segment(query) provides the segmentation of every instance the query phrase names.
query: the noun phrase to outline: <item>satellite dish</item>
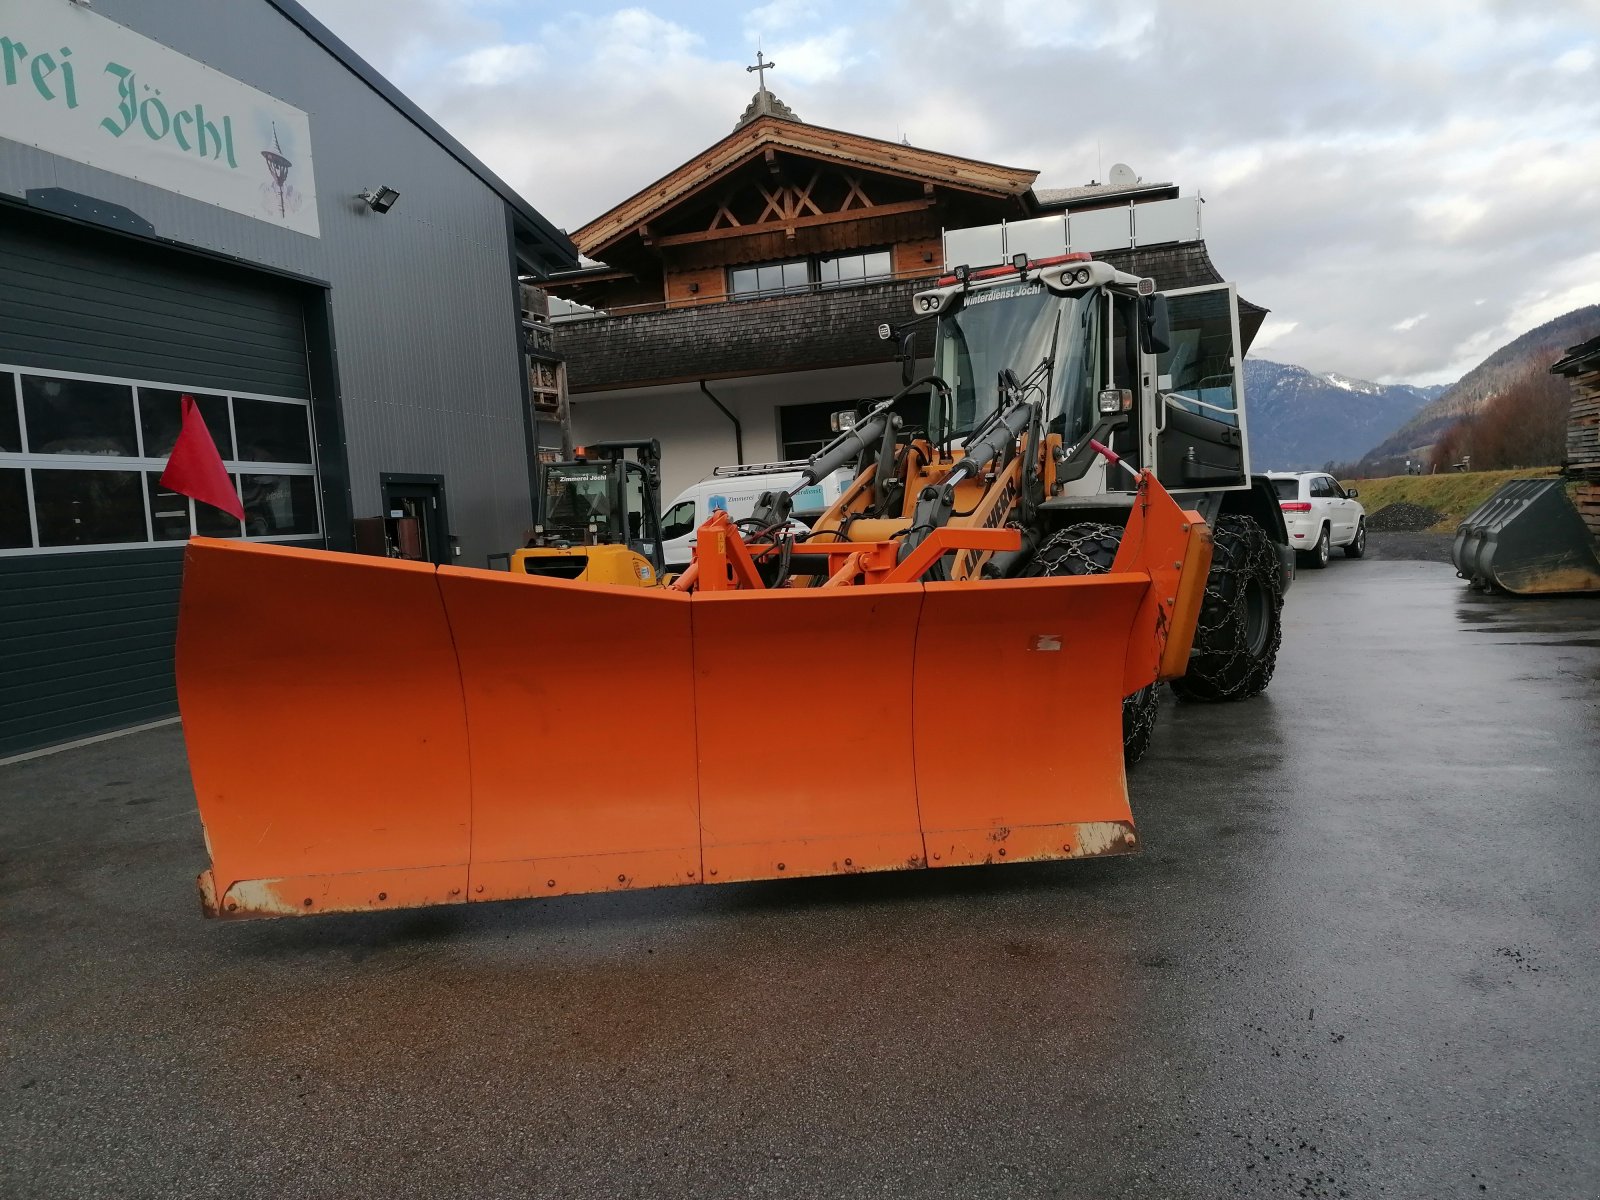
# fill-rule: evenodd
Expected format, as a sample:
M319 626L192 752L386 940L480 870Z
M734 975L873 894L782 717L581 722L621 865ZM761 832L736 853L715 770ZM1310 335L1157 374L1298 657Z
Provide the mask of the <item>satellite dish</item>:
M1111 169L1109 177L1110 186L1120 188L1132 187L1139 182L1140 178L1131 167L1124 163L1115 163Z

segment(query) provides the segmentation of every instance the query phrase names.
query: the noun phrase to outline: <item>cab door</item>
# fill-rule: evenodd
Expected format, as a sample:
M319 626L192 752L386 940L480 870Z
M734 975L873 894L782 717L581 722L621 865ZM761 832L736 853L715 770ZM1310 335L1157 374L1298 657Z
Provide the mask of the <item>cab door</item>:
M667 570L682 570L692 561L698 525L695 499L692 495L678 500L661 518L664 563Z
M1242 377L1237 293L1234 284L1222 283L1165 292L1171 333L1168 351L1157 356L1153 408L1146 423L1148 456L1164 486L1171 490L1210 490L1249 486L1250 465Z

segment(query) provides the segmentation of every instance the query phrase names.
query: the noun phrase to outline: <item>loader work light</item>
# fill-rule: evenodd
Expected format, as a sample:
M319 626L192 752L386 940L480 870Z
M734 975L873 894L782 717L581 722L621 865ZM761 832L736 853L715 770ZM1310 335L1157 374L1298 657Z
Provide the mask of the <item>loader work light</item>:
M1103 415L1132 411L1132 393L1130 389L1107 388L1100 391L1098 401L1099 412Z
M857 423L857 413L853 410L842 410L831 414L830 419L831 431L837 433L844 432L854 428Z

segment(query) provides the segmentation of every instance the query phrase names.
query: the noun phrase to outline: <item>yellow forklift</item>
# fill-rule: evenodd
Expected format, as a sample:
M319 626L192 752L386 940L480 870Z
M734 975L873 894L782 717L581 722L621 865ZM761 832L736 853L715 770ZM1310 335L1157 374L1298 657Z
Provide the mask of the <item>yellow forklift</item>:
M626 586L654 587L660 584L664 572L660 531L660 443L652 441L604 441L577 448L573 460L542 464L538 473L535 525L525 547L511 554L510 571L541 577Z

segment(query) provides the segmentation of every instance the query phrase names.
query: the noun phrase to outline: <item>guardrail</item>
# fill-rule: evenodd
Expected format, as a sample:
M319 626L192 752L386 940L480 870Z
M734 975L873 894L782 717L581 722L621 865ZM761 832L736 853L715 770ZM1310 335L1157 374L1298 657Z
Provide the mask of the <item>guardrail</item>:
M947 230L944 237L945 267L1006 262L1020 252L1034 259L1076 252L1090 253L1201 240L1201 200L1194 196L1080 211L980 227Z

